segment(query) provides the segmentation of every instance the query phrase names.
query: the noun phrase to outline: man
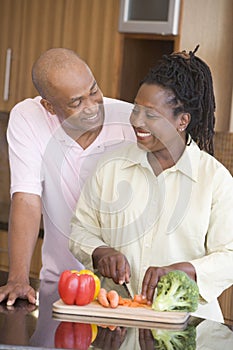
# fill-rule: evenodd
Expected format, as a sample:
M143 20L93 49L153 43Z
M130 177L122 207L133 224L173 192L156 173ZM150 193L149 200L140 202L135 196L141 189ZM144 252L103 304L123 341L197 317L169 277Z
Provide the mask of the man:
M57 281L60 274L64 269L80 269L84 266L78 262L68 250L68 242L70 227L70 220L83 183L93 170L97 160L103 153L134 139L133 132L128 122L132 104L104 98L87 64L78 57L76 53L67 49L57 48L46 51L35 63L32 70L32 76L33 82L40 95L32 99L26 99L15 106L11 112L7 134L9 146L9 155L11 171L11 193L12 199L9 223L9 275L7 285L0 288L0 301L7 298L7 304L12 305L18 297L27 299L32 303L36 302L34 289L29 284L30 263L36 242L42 214L44 229L44 241L42 251L42 269L40 275L41 280Z

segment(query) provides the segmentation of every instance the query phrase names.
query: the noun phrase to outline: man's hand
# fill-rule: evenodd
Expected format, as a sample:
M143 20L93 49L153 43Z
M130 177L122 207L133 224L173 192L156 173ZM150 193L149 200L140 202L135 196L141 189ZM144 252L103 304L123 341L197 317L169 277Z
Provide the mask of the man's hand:
M32 304L36 304L36 293L34 289L27 283L17 282L18 281L11 282L13 281L8 281L6 285L0 287L0 302L6 299L7 299L7 305L10 306L14 304L17 298L26 299Z
M95 268L97 268L100 273L105 277L112 278L115 283L119 284L128 283L130 278L130 267L128 261L125 256L121 253L112 248L107 247L103 246L104 247L99 247L94 250L93 255L93 263Z
M10 214L9 219L8 244L9 264L8 283L4 286L0 287L0 302L5 299L7 299L7 305L14 305L16 298L26 299L34 305L36 301L36 294L34 289L29 284L29 275L31 260L35 247L39 231L41 216L41 200L40 196L33 194L17 192L12 197Z

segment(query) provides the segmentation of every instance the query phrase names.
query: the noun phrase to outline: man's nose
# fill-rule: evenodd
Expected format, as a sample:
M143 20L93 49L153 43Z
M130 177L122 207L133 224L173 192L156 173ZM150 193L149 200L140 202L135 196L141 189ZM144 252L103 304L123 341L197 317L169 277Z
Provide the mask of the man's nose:
M83 111L88 114L93 114L97 113L98 109L98 103L95 101L89 100L91 99L86 99L84 102Z

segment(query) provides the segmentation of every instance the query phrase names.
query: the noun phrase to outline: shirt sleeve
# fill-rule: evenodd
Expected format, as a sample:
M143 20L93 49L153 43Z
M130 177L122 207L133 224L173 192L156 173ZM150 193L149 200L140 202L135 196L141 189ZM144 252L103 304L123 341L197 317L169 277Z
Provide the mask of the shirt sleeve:
M94 270L92 258L92 254L95 249L100 246L106 246L102 238L100 226L99 212L100 190L98 185L97 176L92 176L86 183L79 198L76 208L75 212L71 221L71 233L69 243L69 247L74 256L88 269Z
M232 285L233 281L233 272L232 268L233 264L233 179L227 169L222 166L217 169L213 183L212 204L210 211L209 226L205 241L206 249L206 256L190 261L196 269L197 282L199 287L200 294L205 301L210 302L216 298L226 289Z
M42 175L41 171L42 157L38 140L41 130L34 131L32 125L28 119L24 117L23 112L15 108L11 112L7 131L7 135L9 154L9 158L11 178L11 186L10 191L12 196L16 192L23 192L41 195L42 189ZM32 114L30 118L34 118Z

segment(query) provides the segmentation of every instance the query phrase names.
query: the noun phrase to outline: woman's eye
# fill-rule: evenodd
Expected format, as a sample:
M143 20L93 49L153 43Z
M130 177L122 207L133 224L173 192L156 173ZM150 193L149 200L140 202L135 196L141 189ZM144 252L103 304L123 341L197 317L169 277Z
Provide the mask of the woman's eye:
M147 112L146 115L147 118L152 119L158 119L158 117L152 112Z
M151 113L146 113L147 118L155 118L155 115Z
M134 107L132 111L132 113L137 114L140 112L139 108L135 107Z

